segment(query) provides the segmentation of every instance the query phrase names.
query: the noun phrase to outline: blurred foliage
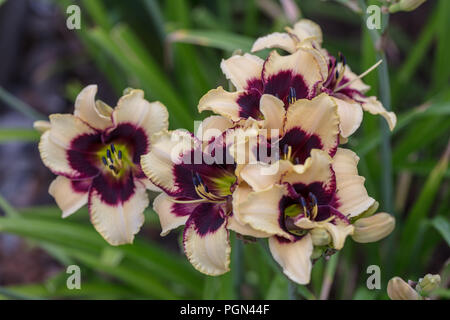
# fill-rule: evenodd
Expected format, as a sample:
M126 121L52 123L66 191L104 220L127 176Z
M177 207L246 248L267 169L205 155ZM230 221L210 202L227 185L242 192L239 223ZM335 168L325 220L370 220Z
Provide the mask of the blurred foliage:
M329 297L337 299L386 299L386 283L394 275L407 279L416 279L428 272L438 273L442 271L444 284L449 282L445 261L449 258L450 171L448 165L450 150L450 64L447 58L450 51L450 1L437 0L419 10L429 10L418 34L412 34L392 17L390 25L383 38L388 45L386 51L389 61L394 54L396 63L389 63L392 103L391 109L398 114L398 124L392 135L392 161L394 178L396 230L389 238L373 244L356 244L349 239L339 256L330 263L321 259L314 265L311 285L296 288L295 294L304 299L315 299L321 296L326 285L331 285ZM88 57L93 61L119 95L125 87L144 88L147 99L162 101L169 108L171 128L193 128L193 120L205 117L196 112L198 99L210 89L227 83L219 68L221 59L228 57L237 49L248 52L255 38L291 24L278 1L262 0L232 1L184 0L156 1L83 0L78 3L82 9L82 28L76 31ZM240 255L232 255L232 265L243 265L243 270L232 268L231 273L218 277L206 277L193 269L180 251L170 250L160 241L139 235L135 244L111 248L90 225L86 208L65 220L61 220L59 208L51 206L14 209L1 197L0 204L6 215L0 219L0 231L25 237L33 245L43 248L64 266L75 263L83 267L82 290L67 290L65 282L67 276L64 271L43 283L0 288L0 297L25 299L66 298L112 299L150 298L159 299L185 298L232 299L238 298L287 299L289 284L268 252L265 242L243 244L243 261L236 261ZM375 63L376 50L359 14L342 5L345 1L297 0L301 16L314 20L323 25L324 45L332 54L343 53L355 72L363 71ZM382 138L379 118L365 113L363 125L347 144L361 156L359 168L361 174L366 177L366 186L371 196L379 199L382 193L383 162L380 146ZM36 142L39 136L30 129L1 128L0 143L12 141ZM382 267L382 290L369 291L366 287L366 268L373 263ZM0 98L9 105L33 119L42 118L39 114L1 89ZM157 215L150 209L146 209L147 228L159 231ZM74 79L67 84L66 95L74 98L79 88L87 84ZM378 95L378 79L375 71L364 79L372 88L370 94ZM71 1L55 1L63 13ZM449 298L449 289L438 290L438 295ZM396 48L393 55L389 47Z

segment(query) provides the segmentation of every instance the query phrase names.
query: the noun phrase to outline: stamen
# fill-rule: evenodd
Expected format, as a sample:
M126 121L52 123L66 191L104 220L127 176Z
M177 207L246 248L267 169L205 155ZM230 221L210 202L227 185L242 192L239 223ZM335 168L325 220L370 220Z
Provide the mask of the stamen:
M295 88L291 87L289 88L288 101L289 104L293 104L296 100L296 92Z
M200 185L200 180L199 180L197 175L193 173L192 174L192 178L194 186L197 187Z
M309 201L310 201L310 205L312 212L312 219L315 219L318 213L318 208L317 199L314 194L310 192L308 195Z
M287 160L287 156L289 148L289 146L290 145L286 144L284 145L283 146L283 156L284 160Z
M378 62L374 64L374 65L358 76L350 81L334 89L334 92L340 91L353 83L359 79L361 79L364 77L376 68L381 64L383 60L379 60Z
M113 163L113 160L111 156L111 152L108 148L106 151L107 158Z
M297 156L294 160L294 162L296 165L300 164L300 161L298 157Z
M303 196L300 196L299 200L301 205L302 205L303 208L303 212L308 219L310 217L310 213L307 207L307 205L306 201Z

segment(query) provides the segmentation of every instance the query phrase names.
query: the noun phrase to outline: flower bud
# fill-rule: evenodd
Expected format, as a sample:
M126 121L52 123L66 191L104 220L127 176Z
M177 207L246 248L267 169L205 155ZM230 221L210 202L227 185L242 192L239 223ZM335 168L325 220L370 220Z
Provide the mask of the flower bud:
M427 0L400 0L400 2L393 4L389 7L389 11L390 13L394 13L400 11L412 11L414 10L426 1Z
M424 276L424 278L419 279L419 282L416 288L419 292L424 293L429 293L439 287L441 280L440 275L436 274L437 275L428 274Z
M313 246L322 246L326 245L330 242L331 238L329 233L328 232L328 231L323 228L315 228L310 231L310 232L313 244L315 245Z
M317 247L316 245L313 249L313 251L310 258L313 260L320 258L324 252L324 249L321 247Z
M390 279L388 283L387 290L388 295L391 300L421 300L421 296L409 285L403 280L402 279L398 277L393 277L395 278Z
M354 225L355 228L352 236L353 240L357 242L364 243L374 242L379 240L389 235L393 230L395 226L395 219L390 215L386 213L379 213L372 216L360 219L355 222Z

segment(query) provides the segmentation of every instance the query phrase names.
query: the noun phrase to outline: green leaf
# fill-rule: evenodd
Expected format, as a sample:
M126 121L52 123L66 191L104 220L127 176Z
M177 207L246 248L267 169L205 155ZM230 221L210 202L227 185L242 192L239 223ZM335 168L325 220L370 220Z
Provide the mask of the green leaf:
M399 246L401 249L397 256L397 273L401 272L404 273L410 263L413 253L415 247L417 251L418 244L414 241L420 229L422 223L429 213L434 200L439 190L439 187L447 170L450 153L450 146L439 162L430 174L426 181L424 186L419 196L408 215L402 231Z
M225 50L232 52L240 48L244 52L250 52L254 39L245 36L219 31L195 30L178 30L168 34L168 42L175 42L188 43L208 47L210 47Z
M450 246L450 224L446 218L442 216L438 216L434 218L431 221L432 226L439 232L446 241L449 246Z
M1 87L0 88L0 101L3 101L4 103L17 111L34 120L40 120L45 119L45 116L37 111L27 104L14 96Z
M0 129L0 143L20 141L21 142L34 142L39 141L40 137L40 133L33 129L11 128Z

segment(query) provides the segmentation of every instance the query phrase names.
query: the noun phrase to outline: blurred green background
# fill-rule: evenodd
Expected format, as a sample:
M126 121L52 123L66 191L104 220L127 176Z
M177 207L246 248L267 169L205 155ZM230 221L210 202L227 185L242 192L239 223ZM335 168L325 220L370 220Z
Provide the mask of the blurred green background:
M315 299L321 296L333 299L387 299L386 283L394 275L416 281L426 273L440 273L444 281L435 298L449 298L450 191L448 162L450 154L450 0L430 0L413 12L396 13L383 19L383 34L367 29L361 13L354 10L359 1L277 0L216 1L202 0L137 0L33 1L0 1L0 208L0 298L35 299L61 298L104 299L288 299L288 283L263 242L240 244L233 234L232 271L221 277L207 277L194 270L183 255L178 231L162 239L157 215L149 208L146 212L146 222L133 245L111 247L93 230L86 208L65 220L46 191L53 175L41 164L37 147L39 134L32 129L32 122L56 112L72 112L74 99L83 86L93 83L99 83L98 97L113 106L126 87L143 88L148 100L160 100L169 108L171 128L193 128L193 121L207 116L196 112L199 98L210 89L228 84L219 67L221 59L229 57L237 48L247 53L255 39L270 32L278 31L304 17L321 24L324 35L324 47L335 55L341 51L355 72L360 74L385 55L389 67L388 74L374 71L363 80L372 86L370 94L380 96L398 116L397 126L389 139L382 119L366 113L361 127L346 145L355 150L361 158L359 169L370 195L380 201L380 209L396 216L396 231L386 239L372 244L357 244L348 239L343 250L328 261L320 260L314 265L311 284L307 286L291 286L298 298ZM66 286L66 266L78 264L82 272L82 290L68 290ZM81 7L81 30L68 30L66 7L75 3ZM378 265L381 269L382 290L367 290L368 265Z

